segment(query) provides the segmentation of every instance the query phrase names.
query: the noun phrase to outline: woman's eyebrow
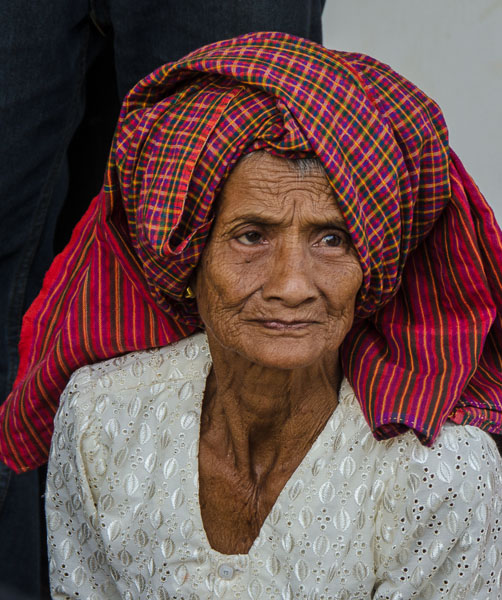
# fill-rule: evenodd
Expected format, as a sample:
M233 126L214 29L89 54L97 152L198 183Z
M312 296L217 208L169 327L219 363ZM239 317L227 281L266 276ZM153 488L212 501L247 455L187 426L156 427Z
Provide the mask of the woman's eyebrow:
M240 226L245 224L250 225L273 226L279 226L284 222L280 217L266 216L262 214L250 212L248 213L240 214L227 222L228 227Z
M264 215L259 213L249 212L237 216L229 221L226 225L231 226L245 224L251 224L267 226L279 226L283 224L283 219L280 217L275 217L271 215ZM340 216L323 217L321 214L318 218L309 218L307 221L308 224L319 228L330 228L330 227L347 229L345 220Z

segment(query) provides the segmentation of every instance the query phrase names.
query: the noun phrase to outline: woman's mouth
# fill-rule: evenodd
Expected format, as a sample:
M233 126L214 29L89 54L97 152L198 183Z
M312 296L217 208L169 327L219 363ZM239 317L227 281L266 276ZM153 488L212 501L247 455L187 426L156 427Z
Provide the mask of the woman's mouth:
M292 331L302 329L307 327L315 323L315 321L291 320L291 321L275 319L259 319L255 321L268 329L280 331Z

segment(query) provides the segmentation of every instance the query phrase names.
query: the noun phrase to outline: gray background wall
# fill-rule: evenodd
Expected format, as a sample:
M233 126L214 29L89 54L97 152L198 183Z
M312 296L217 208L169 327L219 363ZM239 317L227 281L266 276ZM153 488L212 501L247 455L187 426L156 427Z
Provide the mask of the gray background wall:
M440 104L449 127L451 144L495 211L498 221L502 225L502 0L327 0L324 15L324 42L327 47L366 53L389 64L420 87Z

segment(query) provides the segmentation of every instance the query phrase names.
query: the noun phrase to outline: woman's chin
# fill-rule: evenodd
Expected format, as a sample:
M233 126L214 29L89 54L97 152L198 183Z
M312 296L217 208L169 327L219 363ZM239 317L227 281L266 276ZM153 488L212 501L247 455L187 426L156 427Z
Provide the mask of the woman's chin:
M239 353L250 360L250 362L257 364L265 368L288 370L299 369L309 367L322 359L325 354L321 344L316 344L307 340L284 337L275 339L245 344Z

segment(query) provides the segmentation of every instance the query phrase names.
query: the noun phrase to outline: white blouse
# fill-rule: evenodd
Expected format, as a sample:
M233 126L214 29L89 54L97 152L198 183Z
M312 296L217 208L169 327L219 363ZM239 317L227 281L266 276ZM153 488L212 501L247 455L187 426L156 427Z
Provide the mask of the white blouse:
M123 600L202 600L211 598L280 600L429 599L450 598L473 600L502 598L502 461L491 438L475 427L446 424L432 449L423 447L411 432L381 443L374 440L349 383L343 381L338 406L320 435L281 492L248 554L226 555L212 549L204 531L198 500L198 444L201 407L211 359L205 334L198 334L168 347L126 355L76 370L64 392L56 420L49 465L46 501L52 593L54 599Z

